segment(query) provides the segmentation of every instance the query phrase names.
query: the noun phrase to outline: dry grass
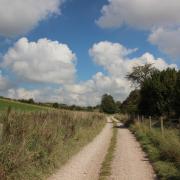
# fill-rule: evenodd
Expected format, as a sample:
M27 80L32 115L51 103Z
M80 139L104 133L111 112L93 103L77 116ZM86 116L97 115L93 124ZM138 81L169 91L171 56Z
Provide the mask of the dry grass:
M0 147L0 180L11 179L20 180L37 179L37 180L45 178L48 174L52 173L54 169L59 167L63 164L75 153L80 150L80 148L93 139L94 136L99 133L103 126L105 121L104 115L96 113L79 112L65 111L49 111L45 112L31 112L27 113L13 112L6 114L1 115L0 119L3 124L3 129L1 142Z

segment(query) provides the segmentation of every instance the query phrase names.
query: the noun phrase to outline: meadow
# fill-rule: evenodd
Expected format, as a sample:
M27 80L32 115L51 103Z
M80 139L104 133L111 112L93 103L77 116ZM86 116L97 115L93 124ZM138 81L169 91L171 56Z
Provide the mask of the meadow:
M85 145L89 142L100 132L104 125L106 120L105 116L103 114L91 112L80 112L64 110L60 110L32 105L6 100L0 100L0 110L1 108L0 118L0 180L12 180L16 179L20 180L29 179L35 179L39 180L48 177L57 168L61 167L72 155L76 153ZM13 108L8 108L10 106Z

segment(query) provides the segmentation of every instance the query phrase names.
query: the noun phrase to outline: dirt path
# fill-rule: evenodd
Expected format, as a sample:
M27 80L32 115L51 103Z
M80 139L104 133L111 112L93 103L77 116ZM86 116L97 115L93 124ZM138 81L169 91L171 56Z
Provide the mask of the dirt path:
M112 163L112 174L109 180L151 180L155 179L155 176L152 167L149 162L146 158L144 153L141 148L139 144L136 140L134 136L127 128L120 127L118 130L117 145L115 153L113 162ZM119 124L118 122L118 126L121 126L120 122Z
M57 173L52 176L47 179L49 180L98 180L99 173L101 166L101 164L104 158L108 148L112 134L112 124L108 122L100 134L90 143L86 146L76 155L69 160L66 165L61 168ZM110 121L110 119L107 120Z

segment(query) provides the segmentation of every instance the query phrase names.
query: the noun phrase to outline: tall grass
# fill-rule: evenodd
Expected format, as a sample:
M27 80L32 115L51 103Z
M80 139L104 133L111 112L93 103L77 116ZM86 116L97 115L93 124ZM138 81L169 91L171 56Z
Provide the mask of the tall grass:
M10 179L14 180L43 179L48 175L53 172L54 169L59 167L64 164L67 160L83 146L93 138L102 128L104 124L105 120L104 115L96 113L79 112L65 111L49 111L45 112L32 112L26 113L14 112L10 112L6 114L1 115L0 120L3 125L3 129L1 141L0 146L0 179L3 180Z
M173 180L179 180L180 178L180 132L176 129L165 129L163 136L159 128L154 128L150 130L147 124L143 124L135 123L135 124L131 126L131 130L133 131L140 142L142 146L147 153L160 179L168 180L172 179Z

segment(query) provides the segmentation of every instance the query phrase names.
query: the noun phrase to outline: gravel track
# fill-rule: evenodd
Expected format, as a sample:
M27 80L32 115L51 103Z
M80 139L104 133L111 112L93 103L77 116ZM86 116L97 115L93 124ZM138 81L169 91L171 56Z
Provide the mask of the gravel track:
M99 135L96 136L93 141L84 147L79 153L74 156L58 171L55 174L48 178L48 180L98 180L100 168L106 154L112 135L112 125L111 123L107 123L104 128ZM108 122L110 122L110 118L107 118Z
M134 136L128 129L123 127L122 124L118 123L119 129L118 128L117 143L113 161L112 164L112 175L107 179L110 180L152 180L156 179L153 169L141 148L139 144Z

